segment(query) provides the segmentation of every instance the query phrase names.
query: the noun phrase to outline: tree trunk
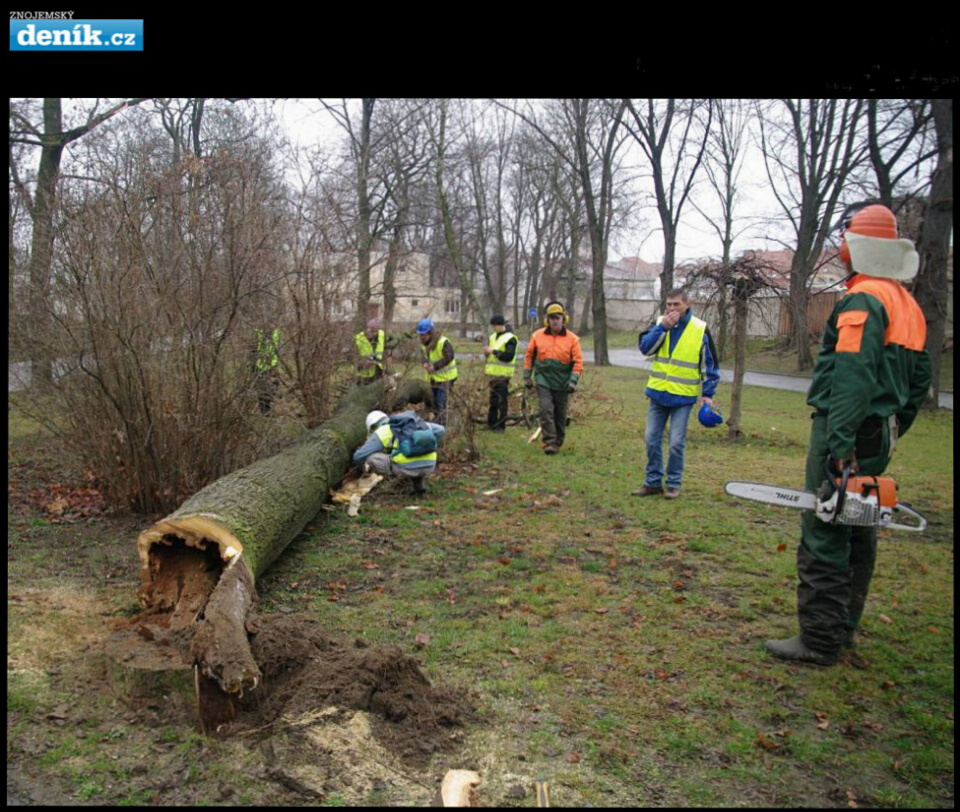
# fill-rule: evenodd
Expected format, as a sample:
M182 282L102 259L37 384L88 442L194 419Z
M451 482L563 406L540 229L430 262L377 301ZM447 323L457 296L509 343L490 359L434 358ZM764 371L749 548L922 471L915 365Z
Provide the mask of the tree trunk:
M748 301L746 297L735 292L734 297L735 314L734 319L734 342L735 346L734 373L731 391L731 401L730 414L728 420L728 439L737 440L743 435L740 426L742 407L742 390L745 366Z
M52 381L52 350L48 344L52 332L49 301L50 277L53 258L55 201L64 144L61 103L61 98L43 98L44 133L34 201L32 242L29 266L30 288L30 322L33 334L30 343L32 386Z
M940 383L940 367L946 327L948 300L947 270L950 238L953 222L952 127L952 99L932 101L939 155L937 166L933 174L929 205L924 216L918 248L921 258L921 271L914 284L914 294L924 313L928 327L927 346L932 366L932 385L926 404L927 408L938 408Z
M174 645L190 640L190 653L201 674L230 698L258 685L262 675L249 649L247 633L255 582L321 508L329 491L349 468L352 451L365 440L365 414L384 403L384 380L353 390L332 418L306 434L302 440L276 455L229 474L196 493L177 510L140 534L137 544L141 564L139 600L150 626L139 634L149 640L167 636ZM430 397L425 381L409 380L395 393L394 402L423 402ZM217 710L221 717L232 714L232 706ZM132 660L125 650L122 660Z

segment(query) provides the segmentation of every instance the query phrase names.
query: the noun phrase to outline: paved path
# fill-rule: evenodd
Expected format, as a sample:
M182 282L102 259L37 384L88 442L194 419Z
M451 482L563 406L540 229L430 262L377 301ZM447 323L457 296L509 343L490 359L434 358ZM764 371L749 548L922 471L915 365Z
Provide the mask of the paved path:
M744 384L806 392L809 386L809 377L752 372L744 372ZM609 354L612 365L631 367L641 369L649 369L651 362L635 350L625 349L610 349ZM14 391L28 384L30 377L29 365L25 363L10 363L8 369L8 391ZM939 396L939 406L953 411L953 391L940 391ZM733 370L721 369L721 381L731 382L733 378ZM587 361L593 362L593 350L584 350L584 356ZM64 371L55 368L55 374L59 377Z
M809 378L801 376L751 372L744 372L744 384L804 392L808 390L810 382ZM651 362L637 351L628 349L610 349L609 354L612 365L630 367L649 370ZM939 404L941 408L953 410L953 392L940 391L939 396ZM733 371L721 368L721 381L726 382L731 382L733 378ZM584 350L585 360L593 362L593 350Z

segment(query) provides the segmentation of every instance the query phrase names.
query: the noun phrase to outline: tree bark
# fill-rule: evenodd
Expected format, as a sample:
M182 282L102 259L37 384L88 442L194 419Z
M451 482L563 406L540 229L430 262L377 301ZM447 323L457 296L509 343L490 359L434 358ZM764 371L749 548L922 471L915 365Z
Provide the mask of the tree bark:
M162 631L145 633L190 640L190 652L202 675L232 697L259 684L262 675L249 649L247 634L256 581L320 509L330 488L340 480L350 465L352 451L365 440L365 415L382 404L429 401L429 389L424 381L410 380L393 393L384 390L387 379L352 390L335 415L288 449L217 480L188 499L179 509L140 534L137 544L141 564L139 600L148 621Z
M918 248L921 258L921 270L914 284L914 294L924 313L928 327L927 346L933 370L932 384L925 408L939 408L940 368L946 328L948 300L947 272L950 240L953 223L952 126L952 99L932 101L939 153L937 165L933 174L929 205L924 217Z

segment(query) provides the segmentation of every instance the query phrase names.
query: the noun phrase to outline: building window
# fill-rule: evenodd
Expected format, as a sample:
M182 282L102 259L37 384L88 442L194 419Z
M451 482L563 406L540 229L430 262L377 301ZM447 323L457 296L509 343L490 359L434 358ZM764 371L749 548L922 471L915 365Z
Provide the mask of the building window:
M458 314L460 311L460 299L453 300L449 300L445 300L444 309L446 314Z
M417 307L418 305L418 299L411 299L411 307Z

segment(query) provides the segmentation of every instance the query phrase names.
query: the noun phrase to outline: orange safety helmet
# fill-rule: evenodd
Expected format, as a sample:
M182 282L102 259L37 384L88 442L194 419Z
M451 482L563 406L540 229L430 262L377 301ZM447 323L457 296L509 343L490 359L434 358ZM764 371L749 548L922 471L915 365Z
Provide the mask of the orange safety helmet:
M855 273L862 273L870 276L905 281L913 279L919 269L919 256L912 241L899 238L898 226L896 216L887 206L874 203L860 203L849 206L842 215L839 226L843 238L839 250L839 258Z
M839 256L844 263L851 263L850 249L845 237L847 231L866 236L885 239L897 239L899 235L896 217L888 207L880 204L870 204L851 212L854 207L848 208L848 212L845 216L841 226L844 237L840 245Z

